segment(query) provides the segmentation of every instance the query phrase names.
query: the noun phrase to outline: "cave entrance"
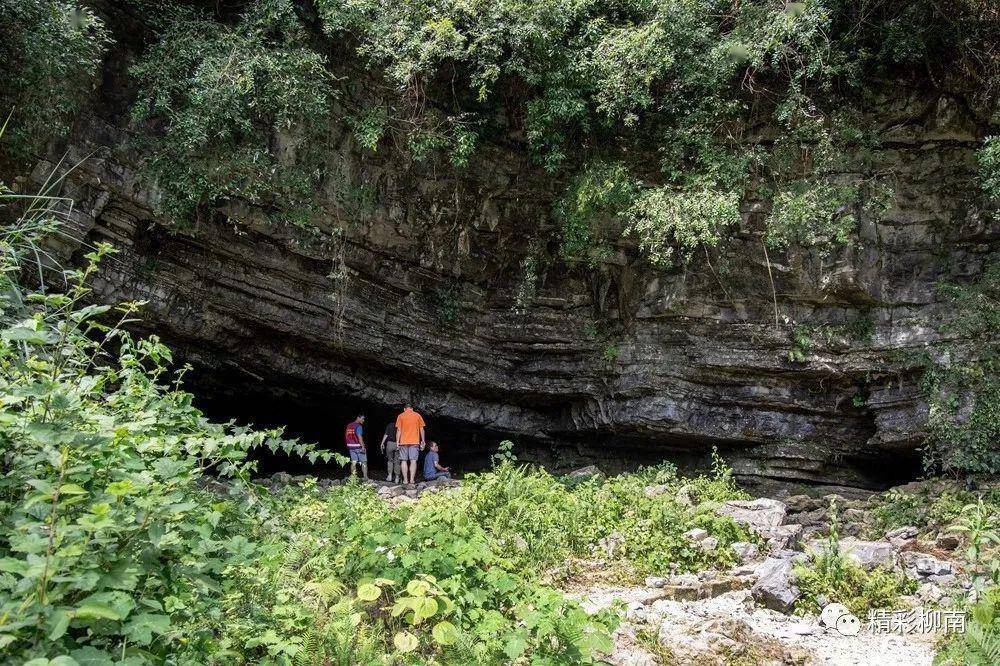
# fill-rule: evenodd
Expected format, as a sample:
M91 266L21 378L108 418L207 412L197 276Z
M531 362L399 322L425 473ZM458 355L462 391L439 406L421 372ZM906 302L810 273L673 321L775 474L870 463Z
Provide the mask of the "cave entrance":
M370 476L375 479L386 479L386 459L379 447L386 425L394 421L403 405L387 405L347 395L309 390L300 386L292 387L263 382L248 382L245 377L237 378L220 376L218 370L203 371L196 368L186 377L185 387L195 395L195 405L214 421L234 421L240 425L252 425L258 428L284 428L285 436L317 444L319 448L346 455L343 437L344 427L359 414L365 414L364 436L367 447ZM437 441L441 447L441 462L458 475L487 468L500 443L510 436L423 413L427 422L426 436L428 441ZM296 474L310 474L327 478L343 478L349 474L349 467L318 460L314 463L293 455L261 449L251 455L257 462L257 476L267 476L280 471ZM422 468L422 455L417 478Z
M716 447L743 486L754 494L769 495L782 488L799 492L807 487L836 489L843 488L879 490L915 479L919 473L919 457L913 452L893 452L893 465L885 465L885 457L856 455L825 462L785 451L784 447L735 441L719 441L659 433L628 433L597 431L588 434L566 433L564 439L535 439L519 434L500 432L425 412L427 439L440 442L442 463L459 475L488 468L501 440L512 439L519 461L539 463L556 474L594 463L610 475L669 460L687 475L710 471L712 447ZM386 460L379 447L386 424L394 421L402 406L366 400L346 394L317 389L305 383L252 377L245 372L217 366L209 368L196 364L184 383L195 396L195 403L211 419L265 428L281 427L289 437L315 443L322 449L347 454L343 442L344 427L360 413L366 414L365 433L371 478L386 479ZM264 449L253 452L259 477L281 471L330 478L344 478L350 469L335 463L312 462L298 457Z

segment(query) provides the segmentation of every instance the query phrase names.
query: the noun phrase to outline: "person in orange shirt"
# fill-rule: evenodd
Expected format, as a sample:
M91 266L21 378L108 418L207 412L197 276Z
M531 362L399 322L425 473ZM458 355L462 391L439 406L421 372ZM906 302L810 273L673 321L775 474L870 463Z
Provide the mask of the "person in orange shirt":
M404 483L409 484L415 483L415 478L419 451L425 447L425 423L421 415L413 409L412 404L406 403L403 412L398 415L396 420L397 438L401 463L401 469Z

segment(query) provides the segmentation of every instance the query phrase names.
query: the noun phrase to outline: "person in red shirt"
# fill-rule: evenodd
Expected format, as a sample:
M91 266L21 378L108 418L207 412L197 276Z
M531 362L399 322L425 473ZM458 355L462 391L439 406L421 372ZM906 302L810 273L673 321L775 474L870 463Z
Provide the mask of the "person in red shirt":
M397 436L403 478L403 482L414 485L419 451L425 447L425 423L421 415L413 409L412 405L408 403L404 407L404 411L398 415L396 420Z
M345 444L348 450L351 462L351 476L356 474L357 465L360 464L364 480L368 480L368 469L366 449L363 437L363 424L366 417L362 414L357 416L355 420L347 424L345 431Z

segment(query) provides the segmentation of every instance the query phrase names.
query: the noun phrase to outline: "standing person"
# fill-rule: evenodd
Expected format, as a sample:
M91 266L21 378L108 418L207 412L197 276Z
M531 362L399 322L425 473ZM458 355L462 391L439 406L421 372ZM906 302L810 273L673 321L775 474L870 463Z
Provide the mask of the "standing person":
M402 483L402 477L400 469L400 454L397 441L398 437L396 423L392 422L386 425L383 438L381 442L381 450L385 454L387 463L387 477L389 482Z
M423 477L428 481L440 478L446 478L450 479L450 468L441 466L439 460L439 448L437 442L432 441L429 445L430 449L424 458L423 469Z
M395 424L398 431L397 435L403 478L403 482L407 484L415 484L415 479L419 450L423 449L425 442L425 423L421 415L413 409L412 405L408 403L404 405L404 411L398 415Z
M355 475L357 466L360 463L361 468L364 480L368 480L368 469L366 449L363 436L363 426L365 419L364 414L359 414L354 421L347 424L345 431L345 443L348 450L351 462L351 476Z

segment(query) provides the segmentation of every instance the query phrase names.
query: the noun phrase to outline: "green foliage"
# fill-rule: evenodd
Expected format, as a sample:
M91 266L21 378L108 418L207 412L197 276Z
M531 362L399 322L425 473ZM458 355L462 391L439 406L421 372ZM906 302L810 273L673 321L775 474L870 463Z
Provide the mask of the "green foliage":
M965 534L968 542L966 557L974 574L976 574L976 586L981 589L986 578L983 571L986 564L987 553L992 553L993 557L989 564L989 581L994 585L1000 584L1000 555L997 551L1000 546L1000 518L994 510L995 506L985 503L982 498L977 498L976 502L968 504L962 508L961 513L951 528L952 531Z
M436 663L502 663L523 656L535 663L589 663L595 650L610 649L609 632L618 622L613 611L591 616L559 592L537 582L537 565L520 566L495 546L479 522L467 514L464 498L438 495L389 512L371 487L352 483L320 494L314 487L285 489L267 508L272 522L262 524L252 535L273 558L256 562L241 574L241 585L233 586L230 607L234 615L221 640L225 646L242 647L239 663L255 663L277 649L298 653L309 645L317 658L307 663L370 663L365 655L411 655ZM271 628L272 644L249 644ZM324 630L331 622L345 628L339 632ZM253 616L239 610L251 605L259 610Z
M819 613L822 609L817 599L822 596L831 602L843 603L855 616L864 617L871 608L892 608L898 596L911 593L917 585L902 574L878 567L871 571L867 571L839 550L839 526L835 503L831 502L830 511L831 528L824 548L812 554L808 563L797 566L794 571L795 583L802 595L796 603L796 613Z
M39 234L50 230L61 199L41 198L19 202L24 212L0 237L0 275L3 281L0 321L0 454L5 465L0 485L0 640L8 663L68 655L80 663L111 663L112 657L139 664L202 649L211 639L211 626L223 620L218 609L227 569L252 558L257 548L236 530L247 508L246 497L217 495L201 489L209 475L242 479L253 467L246 459L248 449L265 445L304 455L320 455L308 446L280 438L277 431L253 431L209 423L191 403L193 397L164 382L171 352L155 338L134 340L120 327L136 313L138 302L112 307L88 303L88 282L111 249L102 244L87 255L84 269L63 271L57 277L69 286L66 292L24 292L18 280L28 257L35 256Z
M731 563L734 556L729 546L736 541L751 540L749 534L730 519L717 516L713 510L718 502L745 497L735 486L728 469L720 465L711 476L681 480L670 464L608 479L593 478L574 484L561 481L543 470L504 459L490 473L468 477L460 495L468 501L464 511L482 525L495 545L519 566L541 570L564 569L568 560L600 554L623 559L639 574L666 570L671 565L686 570ZM718 549L706 552L681 536L692 527L702 527L719 539ZM681 506L675 499L678 490L685 485L700 500L696 507ZM648 485L664 485L663 492L652 497L644 491Z
M676 191L671 187L649 189L643 192L628 213L629 222L627 230L638 237L640 246L652 263L658 265L671 263L676 249L687 259L700 245L713 246L718 243L724 230L740 222L740 197L738 193L720 191L710 188Z
M984 193L990 200L1000 201L1000 136L991 136L986 138L977 156L979 161L981 178L981 186Z
M872 498L866 521L866 532L870 538L881 538L888 531L904 526L914 526L922 531L931 533L950 530L962 513L964 507L975 504L980 500L984 501L986 513L1000 514L1000 493L993 491L985 493L979 497L969 491L957 488L956 484L943 481L932 481L916 492L904 492L892 490Z
M567 191L554 207L554 215L561 228L562 242L560 248L561 257L569 261L581 261L593 266L609 253L608 240L602 233L615 219L632 205L637 193L637 184L629 175L625 166L620 163L595 162L587 166L575 179Z
M849 241L855 225L855 217L849 205L857 198L857 188L853 186L840 186L809 181L797 181L788 189L778 193L773 200L773 210L768 222L767 243L774 247L782 247L794 242L808 246L835 243L843 244Z
M813 337L814 329L809 326L800 324L795 326L791 334L791 344L787 356L790 362L807 362L813 343Z
M1000 587L994 587L987 591L981 600L970 608L969 616L964 633L952 633L944 646L934 659L934 666L991 666L1000 662Z
M200 206L244 201L278 217L301 216L310 204L324 158L320 145L328 118L332 91L324 57L312 50L290 0L255 0L234 25L222 24L207 15L186 7L163 6L156 18L157 40L129 70L139 85L139 96L133 108L133 119L151 131L140 142L148 156L146 171L157 183L161 211L175 221L189 221Z
M68 663L220 663L289 664L402 662L447 663L497 663L524 660L539 664L589 663L612 647L610 635L619 620L615 609L592 615L558 591L539 582L540 560L511 558L474 515L495 503L495 493L480 493L481 504L467 496L430 498L390 512L372 487L355 482L320 495L314 480L271 497L244 483L254 465L245 458L249 449L263 445L315 459L333 457L270 432L213 425L191 405L191 396L164 382L171 352L156 339L134 340L120 328L140 304L114 308L86 304L96 263L111 251L104 245L88 256L88 267L58 276L71 286L66 293L25 293L17 280L41 233L51 230L49 208L34 201L0 243L4 297L0 333L0 449L6 471L0 485L0 639L6 664L53 659ZM561 521L548 522L539 544L563 531Z
M994 257L984 268L982 276L976 283L960 285L950 284L941 285L940 294L952 304L954 316L943 328L943 332L957 336L965 346L951 345L944 347L946 362L929 363L921 381L921 387L929 403L928 427L930 434L925 450L925 465L931 469L960 473L996 473L1000 468L1000 451L995 444L1000 438L1000 310L1000 262Z
M68 129L74 113L90 94L104 53L109 43L109 38L102 20L89 8L78 3L53 0L0 0L0 58L4 72L0 79L0 117L14 112L4 140L4 151L9 158L20 159L26 158L46 141L64 134Z

